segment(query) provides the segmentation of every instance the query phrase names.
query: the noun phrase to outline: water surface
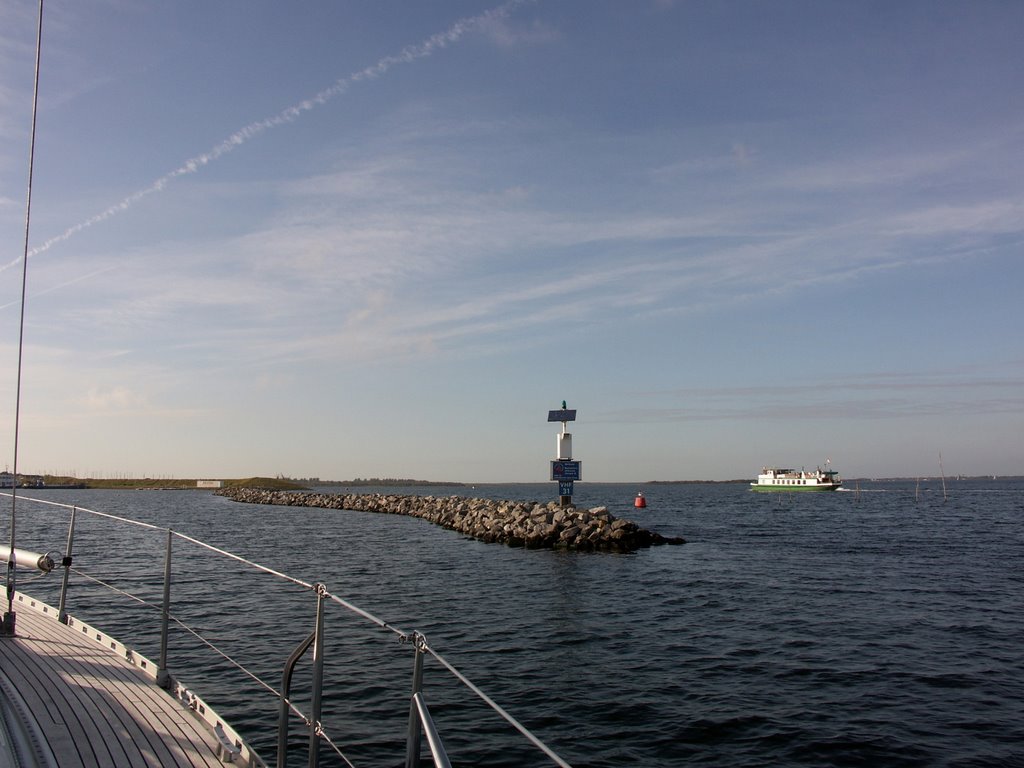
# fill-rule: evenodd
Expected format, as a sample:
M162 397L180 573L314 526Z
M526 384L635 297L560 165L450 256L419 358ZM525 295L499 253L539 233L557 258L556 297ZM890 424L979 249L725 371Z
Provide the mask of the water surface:
M367 513L243 505L200 491L40 491L32 494L168 526L327 589L403 630L420 630L437 650L574 766L1024 765L1024 665L1021 660L1024 554L1024 484L1011 481L948 481L947 501L938 483L863 483L845 492L822 494L754 494L741 484L576 484L578 505L602 505L664 535L682 535L689 543L623 554L525 550L477 542L420 520ZM272 686L279 686L283 658L313 628L315 601L306 591L175 543L175 558L195 560L174 578L175 614L204 631ZM324 727L357 766L401 765L413 656L392 634L336 610L327 619L329 675ZM428 662L425 693L455 764L490 766L550 764L477 702L458 694L444 671ZM185 637L172 641L170 668L230 719L268 761L274 761L276 700ZM81 520L76 535L76 568L101 571L158 603L166 536L156 532L131 544L120 543L105 522ZM107 596L97 604L92 588L74 575L70 610L123 638L136 637L143 654L158 656L153 610ZM558 491L549 484L405 489L415 493L549 501ZM24 506L18 534L49 537L37 549L63 549L66 529L51 527L64 512ZM21 587L34 595L54 588L53 577ZM648 498L646 510L632 507L639 490Z

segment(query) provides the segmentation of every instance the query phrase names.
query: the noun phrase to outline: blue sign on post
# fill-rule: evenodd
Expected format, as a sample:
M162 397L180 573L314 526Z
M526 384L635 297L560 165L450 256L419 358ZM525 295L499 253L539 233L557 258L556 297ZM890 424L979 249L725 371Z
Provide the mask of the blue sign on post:
M552 410L548 412L548 422L555 422L559 421L564 422L571 421L575 421L576 417L576 409L563 409L559 410Z
M573 480L559 480L559 496L573 496Z
M565 481L581 480L581 462L569 460L556 460L551 462L551 480Z

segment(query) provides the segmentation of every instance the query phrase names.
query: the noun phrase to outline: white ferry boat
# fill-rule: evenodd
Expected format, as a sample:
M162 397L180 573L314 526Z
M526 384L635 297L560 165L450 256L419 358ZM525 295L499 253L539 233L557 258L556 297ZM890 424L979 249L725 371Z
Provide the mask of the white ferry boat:
M823 470L819 467L813 471L797 470L786 468L763 467L755 482L751 482L751 489L755 491L834 491L841 487L842 482L838 472L829 469Z

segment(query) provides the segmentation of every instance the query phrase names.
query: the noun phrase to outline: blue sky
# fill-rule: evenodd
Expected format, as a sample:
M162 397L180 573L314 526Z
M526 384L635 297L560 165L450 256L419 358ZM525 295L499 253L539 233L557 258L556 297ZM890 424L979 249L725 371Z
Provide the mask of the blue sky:
M226 1L47 0L28 278L19 470L84 476L233 477L280 474L338 479L387 476L471 482L546 481L558 426L545 418L563 399L579 411L572 444L587 481L750 478L763 464L814 466L828 459L845 476L936 475L941 451L947 474L1024 474L1024 98L1024 4L1009 2L714 2L540 0L500 5L475 0L275 3ZM0 6L0 361L0 464L12 465L14 385L36 3L12 0Z

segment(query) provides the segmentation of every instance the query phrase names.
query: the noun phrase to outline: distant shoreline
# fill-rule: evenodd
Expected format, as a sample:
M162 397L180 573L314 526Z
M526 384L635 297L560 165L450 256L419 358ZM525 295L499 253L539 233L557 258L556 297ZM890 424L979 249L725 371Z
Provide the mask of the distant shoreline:
M322 480L318 478L286 478L252 477L241 479L215 479L224 488L250 487L285 490L306 490L325 487L356 488L377 487L412 488L471 488L479 486L541 485L548 481L476 482L437 481L388 478L358 478L350 480ZM128 478L108 479L26 475L18 474L23 481L18 490L105 489L146 490L212 490L211 486L199 486L200 479L209 482L210 478ZM728 480L657 480L635 481L590 481L588 485L628 485L637 486L727 484L750 484L751 477ZM843 477L844 486L862 483L939 482L940 476L916 476L882 478L856 477ZM945 477L945 483L969 481L1024 481L1024 475L954 475ZM2 490L11 490L5 485Z

